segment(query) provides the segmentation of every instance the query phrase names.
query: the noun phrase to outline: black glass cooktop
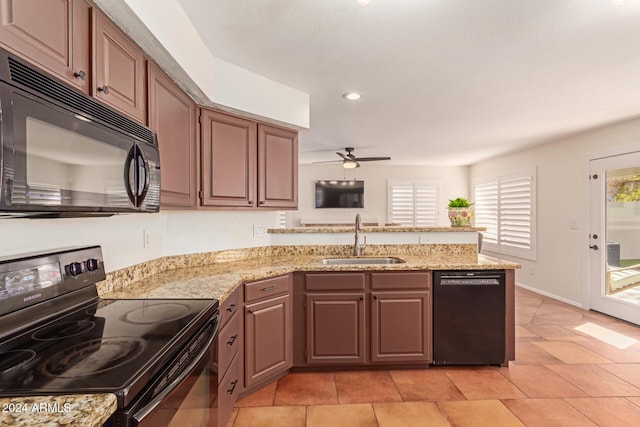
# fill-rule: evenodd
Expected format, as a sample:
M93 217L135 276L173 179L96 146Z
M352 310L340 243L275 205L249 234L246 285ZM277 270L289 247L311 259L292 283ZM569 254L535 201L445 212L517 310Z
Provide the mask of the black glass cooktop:
M161 300L145 299L141 300L98 300L59 317L55 321L39 325L0 345L0 396L12 396L38 394L107 392L134 392L149 381L199 328L213 316L218 304L216 300Z

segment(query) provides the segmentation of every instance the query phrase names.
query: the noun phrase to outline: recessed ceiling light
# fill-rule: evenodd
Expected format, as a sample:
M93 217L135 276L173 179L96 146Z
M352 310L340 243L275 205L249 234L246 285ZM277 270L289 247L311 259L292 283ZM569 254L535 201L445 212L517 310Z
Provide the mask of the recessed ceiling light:
M362 7L366 7L369 4L370 0L357 0L357 4Z
M361 99L362 96L363 95L357 92L347 92L349 93L345 93L341 96L346 99L350 101L355 101Z

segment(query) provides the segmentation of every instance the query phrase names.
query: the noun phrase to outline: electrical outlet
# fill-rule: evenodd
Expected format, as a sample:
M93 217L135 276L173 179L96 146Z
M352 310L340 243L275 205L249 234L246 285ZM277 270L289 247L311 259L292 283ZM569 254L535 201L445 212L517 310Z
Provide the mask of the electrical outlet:
M145 248L150 247L152 243L151 234L148 230L143 230L143 248Z
M258 225L254 224L253 227L253 236L256 237L263 236L267 234L267 226L263 225Z

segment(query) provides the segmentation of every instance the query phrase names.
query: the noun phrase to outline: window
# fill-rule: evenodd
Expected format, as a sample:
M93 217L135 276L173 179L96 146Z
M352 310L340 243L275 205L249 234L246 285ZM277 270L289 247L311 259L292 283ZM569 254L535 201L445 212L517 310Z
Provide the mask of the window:
M388 180L388 222L404 226L419 227L438 226L439 189L439 185L438 181L428 180Z
M536 175L535 168L530 168L522 172L485 179L477 181L474 187L475 213L475 226L480 227L486 227L483 240L483 247L489 251L512 255L532 260L536 260L535 237L535 207L536 193L535 189Z

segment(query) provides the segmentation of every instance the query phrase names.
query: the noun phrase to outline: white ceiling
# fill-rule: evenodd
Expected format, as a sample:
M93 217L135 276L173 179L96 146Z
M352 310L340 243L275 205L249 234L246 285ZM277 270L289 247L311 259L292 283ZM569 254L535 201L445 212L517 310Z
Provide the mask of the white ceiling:
M640 115L640 0L456 0L373 0L363 9L352 0L178 0L214 56L310 94L311 128L300 133L300 161L306 162L337 159L335 150L354 145L358 156L392 156L392 163L458 165L471 164L488 157L615 121ZM349 90L361 91L365 96L358 103L349 103L340 97Z

